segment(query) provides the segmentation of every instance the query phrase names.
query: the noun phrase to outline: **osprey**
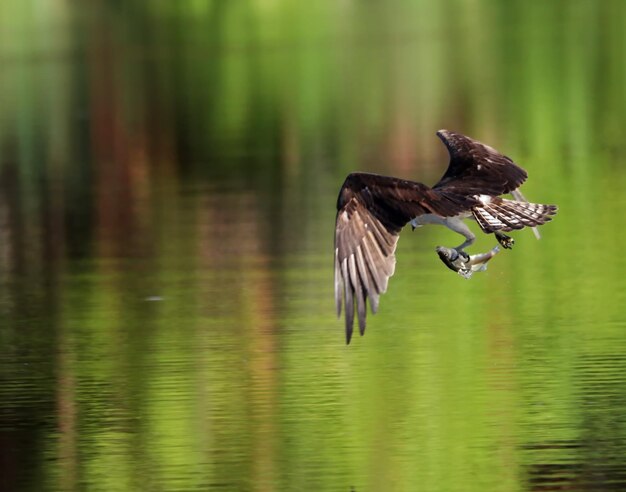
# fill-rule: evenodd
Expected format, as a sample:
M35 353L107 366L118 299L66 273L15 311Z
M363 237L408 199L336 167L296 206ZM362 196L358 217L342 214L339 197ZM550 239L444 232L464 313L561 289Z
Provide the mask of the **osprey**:
M353 330L355 307L357 312L360 334L364 333L366 325L366 305L368 301L373 314L377 312L380 294L386 291L388 280L394 273L396 247L400 230L410 221L413 228L428 224L443 225L464 236L465 242L454 248L437 247L437 252L444 263L450 268L468 277L478 256L486 261L498 251L495 247L491 254L470 257L464 250L474 242L475 236L463 220L467 218L474 219L484 233L494 233L499 243L506 248L512 248L513 240L503 232L541 225L549 221L557 210L557 206L528 203L518 190L527 177L526 171L491 147L461 134L441 129L437 134L447 148L451 159L442 178L432 187L413 181L367 173L351 173L347 177L338 195L335 237L335 298L338 316L341 316L342 300L345 300L345 320L346 342L350 342ZM513 194L514 200L506 199L500 195Z

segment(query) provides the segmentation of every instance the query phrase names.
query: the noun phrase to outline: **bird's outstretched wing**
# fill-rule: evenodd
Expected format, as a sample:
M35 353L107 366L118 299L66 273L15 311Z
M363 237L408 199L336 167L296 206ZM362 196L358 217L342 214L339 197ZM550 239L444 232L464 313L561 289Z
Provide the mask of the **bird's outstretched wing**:
M518 188L528 178L525 170L518 166L508 157L498 152L494 149L482 143L461 134L445 130L438 130L437 135L446 146L450 155L450 160L448 168L443 176L432 188L441 192L466 196L477 195L484 195L497 196L510 193Z
M467 200L436 191L423 184L396 178L363 173L352 173L346 179L338 196L335 239L335 297L338 315L341 315L342 299L345 298L345 316L346 342L350 342L353 330L355 305L361 334L363 334L366 324L366 305L369 300L372 312L376 312L380 294L385 292L389 278L393 275L395 267L395 251L399 233L403 226L413 218L428 213L434 213L444 216L453 216L469 209Z

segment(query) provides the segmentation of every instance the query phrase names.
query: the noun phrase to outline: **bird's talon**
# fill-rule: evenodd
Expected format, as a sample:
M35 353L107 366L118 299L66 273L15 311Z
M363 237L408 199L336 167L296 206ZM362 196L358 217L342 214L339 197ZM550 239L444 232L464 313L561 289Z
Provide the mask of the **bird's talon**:
M510 249L514 246L515 240L511 237L501 232L497 231L496 230L495 236L499 243L506 249Z

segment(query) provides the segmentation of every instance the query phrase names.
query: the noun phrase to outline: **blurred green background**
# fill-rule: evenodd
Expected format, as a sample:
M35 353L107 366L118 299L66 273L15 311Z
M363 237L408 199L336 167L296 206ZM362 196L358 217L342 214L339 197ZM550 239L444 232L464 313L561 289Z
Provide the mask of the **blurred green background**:
M624 254L626 79L626 2L619 0L498 1L254 0L121 1L5 0L0 4L0 490L149 490L473 491L626 490L626 258ZM559 204L559 214L537 242L527 230L515 234L516 248L497 257L469 282L445 269L434 254L434 245L459 243L453 232L433 227L404 232L399 245L397 271L365 336L345 347L342 323L333 314L332 255L336 195L347 173L357 170L389 174L433 184L445 169L448 154L433 133L441 127L465 133L506 153L530 172L524 191L530 201ZM481 236L472 253L492 247L493 237Z

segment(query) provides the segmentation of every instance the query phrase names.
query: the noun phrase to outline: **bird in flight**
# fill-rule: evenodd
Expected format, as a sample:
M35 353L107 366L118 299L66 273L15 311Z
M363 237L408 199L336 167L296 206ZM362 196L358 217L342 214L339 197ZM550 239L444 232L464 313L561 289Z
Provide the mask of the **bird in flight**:
M557 206L528 203L518 189L527 178L527 172L506 156L484 144L461 134L442 129L436 133L447 147L450 157L448 168L442 178L432 187L413 181L367 173L351 173L347 177L338 195L335 237L335 298L338 316L341 316L342 300L345 305L345 322L346 342L351 343L356 308L360 334L364 333L366 325L366 306L369 301L372 314L377 312L380 295L386 291L388 282L395 269L395 252L400 230L410 222L413 228L428 224L442 225L464 236L465 242L454 248L437 247L438 256L448 267L468 278L476 268L490 259L499 250L495 247L491 253L471 257L464 251L476 238L463 219L474 219L484 233L493 234L504 248L512 248L514 240L504 232L541 225L551 220L557 210ZM501 198L510 193L514 199Z

